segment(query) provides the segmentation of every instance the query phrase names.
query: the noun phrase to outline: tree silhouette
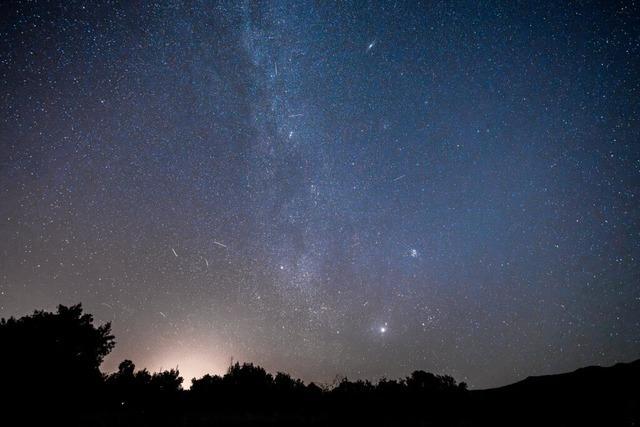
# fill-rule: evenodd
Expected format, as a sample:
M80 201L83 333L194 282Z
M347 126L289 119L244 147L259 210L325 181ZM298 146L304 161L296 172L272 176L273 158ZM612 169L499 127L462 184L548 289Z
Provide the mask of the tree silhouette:
M192 378L192 384L190 390L195 393L207 393L212 392L218 389L222 386L223 382L222 377L215 375L206 374L201 379Z
M139 408L151 406L157 407L163 403L170 402L182 389L183 378L179 376L179 371L175 369L150 374L146 369L135 371L135 364L130 360L125 360L119 364L117 372L111 374L106 377L106 386L108 399L112 407L129 408Z
M454 378L447 375L437 375L419 370L421 371L414 371L410 376L406 378L406 384L409 391L421 393L430 393L451 391L458 390L458 387Z
M224 376L223 380L225 384L241 390L265 391L273 385L273 376L265 371L262 367L256 366L251 363L244 363L241 365L237 363L229 367L227 374Z
M155 391L162 393L176 393L182 389L181 385L183 381L183 377L180 377L178 369L171 369L171 370L154 373L152 375L149 384Z
M88 396L96 392L103 380L99 367L103 359L111 350L115 344L109 323L97 327L93 325L93 317L89 314L83 314L81 303L68 307L59 304L56 313L35 310L34 315L0 320L0 366L4 368L3 387L11 391L11 397L17 404L29 401L52 405L60 405L66 402L75 404L86 402Z
M281 393L289 393L298 392L302 391L305 387L304 383L299 379L293 379L288 373L278 372L274 379L274 384L276 392Z

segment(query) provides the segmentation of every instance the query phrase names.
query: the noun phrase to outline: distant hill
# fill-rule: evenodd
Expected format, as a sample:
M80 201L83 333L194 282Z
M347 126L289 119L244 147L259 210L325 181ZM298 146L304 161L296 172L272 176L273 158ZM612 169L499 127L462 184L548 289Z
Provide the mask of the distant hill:
M486 425L553 425L561 426L568 425L636 426L640 421L640 360L628 363L619 363L611 367L589 366L572 372L553 375L534 376L513 384L492 389L472 391L470 414L475 424Z
M628 386L637 386L637 382L640 378L640 359L629 363L619 363L611 367L591 366L578 369L572 372L550 375L528 377L524 380L506 386L485 390L494 393L517 393L552 392L599 393L606 390L610 391L624 389Z

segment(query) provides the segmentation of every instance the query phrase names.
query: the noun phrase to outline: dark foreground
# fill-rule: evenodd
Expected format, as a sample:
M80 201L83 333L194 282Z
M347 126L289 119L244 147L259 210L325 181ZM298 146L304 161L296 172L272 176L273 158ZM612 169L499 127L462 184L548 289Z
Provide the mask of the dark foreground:
M564 374L528 378L523 381L496 389L468 391L464 383L458 384L452 377L417 371L400 380L382 380L377 383L344 379L333 386L323 388L294 379L284 373L273 375L252 364L233 364L224 376L206 376L192 380L191 390L182 390L183 380L175 370L154 373L136 369L132 361L123 361L116 373L105 375L99 371L99 365L115 344L109 325L95 327L91 316L83 313L80 305L71 307L59 306L57 313L37 312L30 316L0 321L0 363L3 368L1 409L2 425L131 426L258 426L327 425L503 426L634 426L640 425L640 360L608 367L590 367Z
M97 412L82 417L83 425L134 425L138 426L175 425L179 426L256 425L272 426L289 425L347 425L486 426L636 426L640 421L640 360L632 363L616 365L608 368L596 367L584 368L571 373L531 378L505 387L480 391L438 392L419 391L366 389L363 383L350 383L352 389L346 391L344 382L336 389L299 396L286 394L262 395L249 393L224 396L215 394L195 396L185 392L170 404L151 404L144 409L115 409Z

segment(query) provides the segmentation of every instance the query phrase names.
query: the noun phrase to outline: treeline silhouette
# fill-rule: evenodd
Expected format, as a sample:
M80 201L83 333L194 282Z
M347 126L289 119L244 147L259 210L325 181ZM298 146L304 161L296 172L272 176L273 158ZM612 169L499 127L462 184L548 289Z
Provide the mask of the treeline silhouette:
M110 324L94 327L92 315L84 314L79 304L69 307L60 305L55 313L37 311L28 316L0 320L0 365L3 369L2 389L5 418L14 417L24 422L73 425L179 425L184 426L231 425L513 425L592 425L597 421L613 425L634 425L638 420L638 382L640 367L638 362L598 371L598 376L581 374L578 386L567 389L569 394L544 400L544 395L555 396L553 390L561 390L573 380L562 378L547 388L544 379L527 380L504 388L477 392L469 392L465 383L458 383L450 376L417 371L402 379L383 379L375 383L365 380L352 381L344 378L331 386L308 384L281 371L273 375L250 363L233 363L224 375L208 375L192 380L190 390L183 389L183 380L177 369L153 373L139 369L129 359L121 362L116 372L106 375L99 370L100 364L116 343ZM607 388L605 400L594 394L583 396L591 378L597 378L596 387ZM540 406L527 417L522 417L533 405ZM580 403L592 403L596 399L593 408L580 408ZM593 413L599 402L605 406ZM550 414L549 407L561 415Z

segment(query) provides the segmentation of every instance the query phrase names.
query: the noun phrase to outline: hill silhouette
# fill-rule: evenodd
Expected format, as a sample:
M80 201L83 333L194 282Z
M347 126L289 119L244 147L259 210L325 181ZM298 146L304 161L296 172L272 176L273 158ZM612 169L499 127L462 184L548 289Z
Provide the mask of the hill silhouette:
M640 359L630 363L619 363L610 367L590 366L571 372L553 375L530 377L516 383L492 389L473 391L475 410L483 414L483 419L497 421L494 415L499 407L507 407L510 414L528 414L526 425L548 425L554 423L560 425L637 425L640 415L639 399L640 395Z
M534 376L513 384L492 389L472 391L473 410L478 416L475 421L496 425L502 420L517 417L522 419L519 425L619 425L630 426L637 425L640 418L640 359L630 363L619 363L611 367L589 366L572 372L552 375Z
M123 361L116 372L107 375L99 372L100 363L116 344L109 325L95 326L91 315L83 314L82 305L68 307L60 305L55 313L37 311L28 316L0 320L0 362L3 369L3 415L17 425L47 424L60 425L132 426L285 425L418 425L463 426L526 425L581 426L585 425L636 426L640 420L640 360L608 367L589 367L563 374L533 377L499 388L469 391L465 383L457 383L453 377L417 371L402 379L383 379L375 383L344 378L331 387L308 384L283 372L274 375L251 363L233 363L224 375L208 375L192 379L190 390L183 390L183 380L177 369L153 373L140 369L130 360Z

